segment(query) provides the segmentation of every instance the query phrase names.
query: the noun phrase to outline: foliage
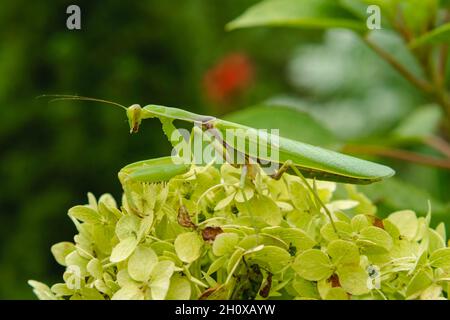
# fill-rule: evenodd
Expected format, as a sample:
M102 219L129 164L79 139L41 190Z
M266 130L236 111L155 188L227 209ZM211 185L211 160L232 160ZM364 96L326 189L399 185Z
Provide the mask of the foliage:
M152 102L175 106L192 106L191 111L218 115L256 103L261 107L252 107L230 115L230 120L262 128L278 128L282 134L303 141L369 157L388 164L398 172L394 179L360 189L377 204L377 216L386 218L391 212L409 208L424 218L431 206L433 223L444 221L450 226L450 205L448 155L435 147L449 144L448 111L445 107L448 84L448 0L265 0L229 0L225 1L203 0L133 2L126 5L116 0L102 2L78 1L83 11L83 30L72 33L65 28L64 13L69 1L50 3L17 0L3 2L0 14L0 104L0 143L2 151L0 173L4 182L0 194L0 298L28 298L32 296L24 281L31 277L54 283L60 271L45 253L50 244L67 238L73 232L60 210L81 201L86 188L96 193L107 190L116 195L120 193L120 186L111 173L130 161L168 154L168 144L161 144L162 135L149 122L148 134L132 139L123 135L127 125L119 113L100 107L78 103L50 104L33 98L44 93L74 93L108 99L126 104ZM209 101L203 85L205 72L231 52L244 53L250 58L255 71L252 84L238 99L220 105ZM382 10L382 29L364 33L367 5L378 4ZM255 7L228 25L233 30L245 27L246 31L225 33L223 25L255 3ZM410 151L415 157L392 158L381 151ZM334 194L346 200L349 196L339 186ZM416 163L417 155L426 157L426 163ZM434 167L434 159L448 167ZM263 26L275 26L282 29L272 30Z
M345 198L335 196L336 184L319 181L315 183L318 194L332 214L332 222L298 176L284 174L280 180L274 180L259 169L253 181L247 179L244 189L239 188L241 170L226 164L221 166L192 167L189 172L173 178L167 183L148 184L135 182L129 185L120 205L107 193L97 200L89 193L89 204L72 207L68 213L78 232L73 242L62 242L54 245L51 250L57 262L66 268L63 276L64 282L49 287L36 281L29 281L39 299L346 299L446 299L450 277L450 250L447 246L445 228L441 223L436 229L430 228L430 216L418 218L414 212L409 210L394 212L383 221L375 216L376 207L352 186L347 186Z
M430 0L406 0L384 1L352 0L264 0L249 8L227 26L232 30L267 27L279 27L278 34L294 29L308 34L315 30L323 31L323 38L317 41L300 40L297 50L293 53L287 71L292 90L272 97L266 101L266 106L284 106L308 115L316 121L319 126L310 126L299 115L297 128L304 128L304 137L320 136L323 129L330 131L335 139L325 142L343 152L385 161L397 171L397 179L369 187L365 190L372 199L378 202L381 215L387 215L390 210L400 210L403 206L414 207L422 217L427 211L427 199L446 222L450 222L448 185L450 164L450 110L448 88L449 64L448 36L450 13L448 1ZM368 5L378 5L381 15L381 29L369 30L366 23L371 14ZM265 122L259 118L258 125L262 127L270 126L272 119L268 116ZM418 197L408 196L409 190Z
M256 0L197 0L135 1L128 3L116 0L97 2L85 0L76 1L82 12L82 30L72 31L66 29L66 9L73 1L43 1L7 0L2 2L0 13L0 175L3 182L0 189L0 299L29 299L34 297L25 282L30 276L55 282L61 269L52 262L48 247L53 243L69 237L73 232L72 227L61 213L61 208L66 208L82 201L87 189L97 193L107 189L116 196L121 192L114 173L127 163L166 154L170 151L169 144L161 143L162 135L156 122L145 124L148 134L132 137L127 135L127 126L123 114L110 107L87 102L50 102L35 97L45 94L77 94L112 100L126 105L156 103L177 106L188 106L191 111L212 114L225 113L225 106L215 106L206 99L202 79L209 68L230 52L245 52L258 67L258 82L240 98L233 101L233 109L261 99L269 92L275 92L282 86L282 76L274 74L284 57L267 43L264 50L255 49L254 43L262 43L266 32L243 35L226 33L223 25ZM291 47L294 39L284 36L276 38L279 45Z

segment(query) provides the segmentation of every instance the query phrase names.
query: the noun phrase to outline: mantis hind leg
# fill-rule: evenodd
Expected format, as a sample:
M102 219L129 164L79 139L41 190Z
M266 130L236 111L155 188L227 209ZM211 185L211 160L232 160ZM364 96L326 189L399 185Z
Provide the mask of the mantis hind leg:
M270 177L276 180L279 180L282 176L283 174L287 172L292 165L292 161L289 160L284 163L283 164L274 174L270 175Z
M242 165L242 169L240 179L239 187L240 191L242 194L245 205L248 212L253 225L256 231L257 241L259 244L259 238L258 236L259 232L259 228L256 222L255 216L249 204L249 200L245 192L245 185L247 177L253 177L255 172L255 165L253 165L249 163Z
M303 183L312 194L316 201L325 212L329 219L335 233L338 234L331 212L329 210L320 198L315 187L315 182L312 187L300 171L292 162L293 161L288 160L279 168L277 172L270 176L275 180L279 180L285 172L286 173L291 168L295 173L302 181Z

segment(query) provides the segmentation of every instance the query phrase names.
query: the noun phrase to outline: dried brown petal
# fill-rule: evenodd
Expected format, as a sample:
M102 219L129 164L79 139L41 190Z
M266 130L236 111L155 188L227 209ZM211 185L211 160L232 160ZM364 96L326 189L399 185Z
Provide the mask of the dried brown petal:
M220 227L206 227L206 228L202 230L202 236L205 241L214 241L217 235L218 235L224 232L223 231Z
M376 217L374 217L374 219L373 226L383 229L384 229L384 225L382 220Z
M273 274L269 273L262 288L260 289L259 293L261 297L266 298L269 296L270 291L272 284L272 275Z
M186 207L183 205L179 207L177 219L179 224L184 227L189 228L196 228L196 226L192 221Z
M334 274L327 280L332 283L331 284L333 288L336 287L341 287L340 280L339 282L339 277L335 274Z

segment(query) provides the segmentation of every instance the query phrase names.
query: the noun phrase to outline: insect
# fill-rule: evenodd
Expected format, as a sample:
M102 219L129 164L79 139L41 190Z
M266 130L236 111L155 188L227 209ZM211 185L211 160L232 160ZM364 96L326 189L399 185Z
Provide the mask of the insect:
M86 97L62 95L52 96L55 100L82 100L95 101L112 104L120 107L126 111L130 133L137 133L143 120L155 118L161 122L164 133L173 144L172 138L173 134L177 130L173 121L183 121L193 124L192 133L204 134L213 139L215 148L225 149L224 158L238 154L244 159L241 181L242 188L247 175L252 175L255 163L265 162L275 164L278 169L270 175L275 179L279 179L285 171L292 172L299 176L316 199L319 204L326 212L334 226L330 213L306 178L354 184L368 184L383 180L395 174L394 170L386 166L289 139L277 136L276 144L272 142L272 136L260 132L246 126L209 116L196 114L182 109L155 105L149 105L142 107L136 103L127 108L117 103ZM167 181L175 176L188 172L191 167L189 163L180 161L179 153L171 156L137 162L126 166L119 172L119 178L123 185L132 182L158 182ZM278 156L275 162L266 155L262 155L256 150L248 147L249 143L261 141L274 148ZM250 133L246 136L245 143L231 146L220 137L226 136L227 130Z
M394 170L386 166L339 153L285 138L279 136L279 145L278 145L280 173L274 175L275 179L279 177L282 172L289 171L298 171L307 178L355 184L369 184L390 177L395 174ZM252 128L235 123L208 116L195 114L181 109L154 105L142 107L136 104L127 108L127 115L131 133L137 133L142 120L153 118L157 118L161 121L164 131L168 137L171 132L176 129L173 125L173 121L178 120L199 124L203 130L216 130L224 135L226 129L241 130L248 130ZM127 173L130 179L145 181L165 180L184 170L188 171L188 165L175 165L168 157L144 161L129 165L123 169L123 173ZM237 145L235 150L257 160L265 160L269 162L270 158L262 159L260 155L251 152L247 154L247 147ZM260 136L256 131L253 136L248 139L262 139L268 141L267 136Z
M321 180L355 184L368 184L383 180L395 174L394 170L386 166L297 141L280 137L277 149L279 156L278 163L281 171L299 171L304 177ZM96 101L113 104L125 109L131 133L137 133L143 120L153 118L159 119L166 135L170 140L170 134L177 128L172 124L176 120L197 124L201 130L212 132L218 132L225 136L225 131L230 129L235 130L248 130L252 128L213 117L197 114L181 109L156 105L149 105L142 107L136 103L127 108L120 104L104 100L86 97L63 95L50 95L57 100L65 100L70 99ZM173 157L164 157L134 163L124 167L121 172L123 176L127 175L128 179L150 182L165 181L188 170L190 164L173 161ZM263 160L270 161L270 159L262 157L251 150L247 150L247 146L237 145L234 150L259 161ZM254 131L254 136L250 136L248 140L259 139L265 140L270 144L268 136L262 136L258 131ZM278 178L279 174L274 176Z

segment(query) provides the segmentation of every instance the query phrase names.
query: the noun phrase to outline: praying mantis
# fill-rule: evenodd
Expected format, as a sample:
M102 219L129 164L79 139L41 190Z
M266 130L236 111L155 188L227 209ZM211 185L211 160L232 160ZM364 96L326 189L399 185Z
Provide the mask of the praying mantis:
M271 177L279 180L283 173L289 171L299 176L318 202L324 209L331 220L331 214L322 202L315 191L306 178L354 184L368 184L380 181L395 174L394 170L389 167L343 154L282 137L276 136L276 142L273 141L274 136L239 124L219 119L215 117L196 114L182 109L157 105L149 105L142 107L137 104L126 107L117 103L87 97L59 95L53 100L65 100L70 99L95 101L113 104L125 109L131 133L137 133L143 120L154 118L159 119L165 134L175 147L172 136L177 129L174 125L173 121L181 121L193 124L192 135L199 134L204 134L209 137L216 150L220 149L223 158L229 163L230 156L238 155L244 161L238 164L230 163L243 168L241 179L242 188L246 177L252 177L254 166L262 162L268 163L275 166L277 170L271 172ZM118 175L123 185L132 182L154 183L167 181L174 177L188 172L191 166L189 162L180 161L179 153L171 156L141 161L130 164L121 169ZM257 149L247 146L253 142L260 143L262 142L272 148L277 155L276 161L266 155L259 154ZM238 139L240 133L246 132L245 142L237 145L231 145L223 138L229 130L234 130Z
M357 184L368 184L383 180L394 175L394 170L386 166L346 155L282 137L279 137L279 144L275 147L279 153L279 171L272 176L278 179L282 173L289 170L306 177L321 180ZM143 107L135 104L126 109L131 134L138 132L141 122L146 119L157 118L161 121L166 136L170 139L170 133L176 129L173 125L173 121L178 120L200 124L202 130L216 131L222 133L226 130L251 130L251 128L235 123L208 116L200 115L176 108L154 105L150 105ZM127 179L149 182L166 181L172 177L187 171L190 167L186 164L174 164L170 157L164 157L134 163L123 168L118 175L127 176ZM271 159L261 159L258 154L252 153L248 154L245 146L237 146L234 150L257 161ZM269 138L255 131L250 135L249 140L258 139L270 143Z

